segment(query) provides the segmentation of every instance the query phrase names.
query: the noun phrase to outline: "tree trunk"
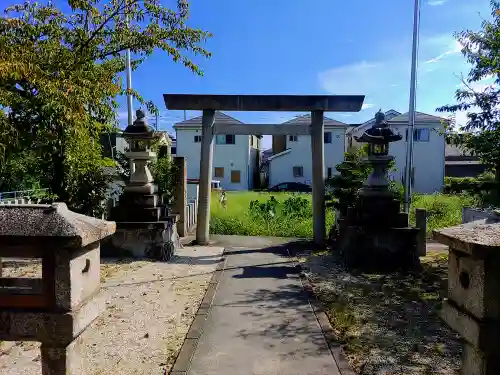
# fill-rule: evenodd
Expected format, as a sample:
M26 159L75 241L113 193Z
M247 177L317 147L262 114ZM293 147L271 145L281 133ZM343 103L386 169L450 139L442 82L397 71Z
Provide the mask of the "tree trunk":
M66 181L65 150L64 129L60 125L57 130L57 138L56 142L58 143L56 151L52 153L53 175L52 181L50 183L50 188L51 192L57 196L57 201L60 202L68 203L69 199L69 194L67 190Z

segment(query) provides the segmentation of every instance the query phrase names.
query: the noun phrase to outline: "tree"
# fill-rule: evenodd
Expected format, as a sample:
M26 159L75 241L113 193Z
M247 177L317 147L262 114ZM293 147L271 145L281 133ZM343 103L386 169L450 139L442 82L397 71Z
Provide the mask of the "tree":
M343 217L347 214L348 207L353 206L357 197L358 191L366 180L372 168L362 159L366 155L365 146L348 150L344 155L344 161L335 166L339 173L326 181L327 189L331 191L326 195L327 206L332 207Z
M467 123L456 128L456 122L452 121L446 135L449 142L461 145L475 154L486 164L495 171L495 181L500 184L500 99L499 95L500 85L500 2L491 0L492 20L484 20L480 31L466 30L455 34L455 38L463 46L462 52L466 59L472 66L466 78L462 77L463 86L457 90L455 96L457 103L452 105L446 105L436 109L440 112L470 111L467 115ZM490 78L494 79L494 84L478 89L482 81Z
M72 12L66 14L49 0L42 4L30 1L6 8L5 17L0 19L0 107L6 110L0 112L0 164L11 160L27 150L33 151L38 161L40 179L60 200L69 202L85 195L78 191L76 182L91 176L104 183L103 169L106 165L99 142L99 135L116 124L117 96L126 94L120 75L126 68L123 52L130 47L133 56L132 67L136 68L156 50L163 50L175 62L180 62L196 74L202 75L202 70L188 57L198 55L208 58L211 54L201 47L210 34L187 26L189 8L186 0L178 0L176 10L161 6L160 0L66 0ZM147 102L133 89L130 94L155 114L156 108L151 102Z

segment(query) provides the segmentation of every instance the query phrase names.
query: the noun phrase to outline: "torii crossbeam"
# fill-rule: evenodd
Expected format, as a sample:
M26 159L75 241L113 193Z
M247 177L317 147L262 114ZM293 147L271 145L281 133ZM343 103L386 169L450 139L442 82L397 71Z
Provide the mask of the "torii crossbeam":
M250 134L260 135L269 133L274 134L311 134L312 168L313 231L315 243L320 246L324 245L326 235L325 220L324 150L323 138L324 130L324 112L357 112L361 110L365 95L218 95L196 94L164 94L164 100L168 110L203 110L200 164L199 199L197 218L196 241L200 244L209 244L209 231L213 144L213 134ZM262 125L238 125L237 131L232 125L214 124L215 111L278 111L311 112L311 125L291 125L285 126L281 124ZM298 127L294 131L291 127Z

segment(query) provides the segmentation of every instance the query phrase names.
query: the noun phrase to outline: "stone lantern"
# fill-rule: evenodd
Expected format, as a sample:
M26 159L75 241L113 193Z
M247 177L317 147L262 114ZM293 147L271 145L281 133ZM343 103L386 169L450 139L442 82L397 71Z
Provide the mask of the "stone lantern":
M100 242L115 232L115 223L101 220L71 212L64 203L55 203L51 205L4 205L0 207L0 258L24 258L33 261L37 259L41 260L41 278L20 277L15 275L0 274L0 341L36 341L41 343L42 375L79 375L93 372L88 363L84 362L82 355L85 345L80 335L105 309L103 297L100 293Z
M149 127L144 112L139 109L136 113L137 118L132 125L128 126L123 133L123 136L127 141L129 145L129 151L125 154L134 166L131 172L130 180L124 191L126 192L150 195L156 193L156 188L153 182L153 178L147 164L156 158L156 153L151 150L151 144L155 138L154 131Z
M393 133L385 119L385 115L380 110L375 117L375 124L360 137L355 137L356 141L368 144L368 153L365 162L373 169L363 186L358 192L358 196L352 206L348 208L346 216L338 221L338 246L348 266L381 270L408 269L418 265L418 241L419 229L408 227L408 214L400 212L400 201L394 197L389 188L388 173L389 164L394 158L388 154L390 143L401 140L401 135Z
M385 120L385 116L380 110L375 116L375 124L360 137L355 137L357 142L368 144L368 155L366 161L373 169L371 173L360 192L360 195L369 196L374 195L381 196L383 195L392 197L388 189L389 182L387 177L388 173L389 164L394 158L388 154L390 142L402 140L402 136L398 134L394 134Z
M135 122L126 128L123 134L129 145L129 150L125 155L129 158L131 165L131 176L120 197L118 206L112 209L112 219L117 222L117 230L112 239L113 247L138 257L146 256L167 261L173 254L174 249L178 247L179 240L176 228L177 215L167 215L157 192L157 187L154 183L153 177L147 165L156 158L156 153L151 150L151 145L156 137L155 133L148 125L145 113L141 110L137 110Z

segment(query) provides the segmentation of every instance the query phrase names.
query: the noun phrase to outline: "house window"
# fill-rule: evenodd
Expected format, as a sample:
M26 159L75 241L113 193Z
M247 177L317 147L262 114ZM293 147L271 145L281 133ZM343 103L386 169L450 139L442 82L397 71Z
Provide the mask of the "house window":
M227 134L225 135L217 135L216 138L216 144L235 144L235 135L231 134Z
M214 177L219 178L223 178L224 176L224 168L222 167L215 167L214 170Z
M298 140L298 136L296 135L289 135L289 141L292 142L297 142Z
M194 138L194 142L196 143L200 143L201 141L201 135L195 135Z
M414 137L414 141L421 142L428 142L430 139L430 130L427 128L421 128L419 129L415 129Z
M328 167L327 170L327 178L331 178L332 176L332 167Z
M327 144L331 144L332 142L332 133L330 132L325 132L324 135L324 143Z
M175 146L171 148L171 153L172 155L176 155L176 147Z
M303 167L301 166L294 166L293 169L293 173L294 177L303 177Z
M430 139L430 129L428 128L417 128L419 129L414 129L413 140L416 142L428 142ZM408 129L406 129L405 136L406 142L408 139Z
M254 145L254 136L250 136L250 146L253 147Z
M240 183L241 179L240 171L238 170L232 170L231 173L231 183Z

